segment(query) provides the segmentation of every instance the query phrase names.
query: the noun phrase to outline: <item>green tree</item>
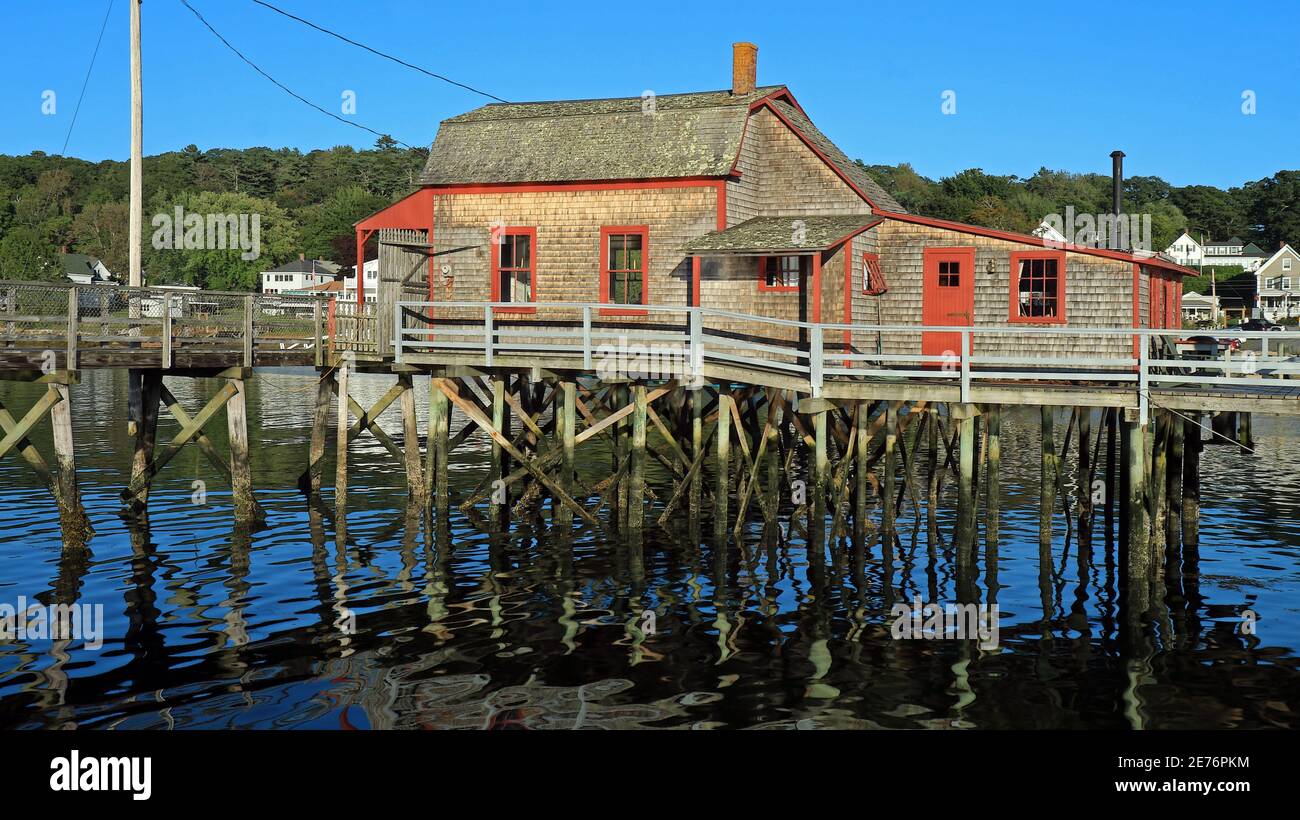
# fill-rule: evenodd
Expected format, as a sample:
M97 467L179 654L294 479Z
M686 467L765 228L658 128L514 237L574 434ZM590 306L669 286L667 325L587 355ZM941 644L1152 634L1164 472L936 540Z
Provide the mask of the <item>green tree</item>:
M43 240L35 229L23 225L9 230L0 242L0 278L10 280L37 281L51 281L63 279L62 273L57 265L56 250Z
M334 240L354 232L353 227L354 223L387 205L388 201L385 197L369 193L359 186L350 186L336 191L320 204L303 209L301 217L303 252L311 258L329 258L333 251ZM332 260L345 264L350 260Z
M116 275L127 270L129 262L129 204L125 202L95 202L88 205L73 219L72 228L73 243L77 251L97 257Z
M147 239L144 264L150 283L187 284L214 290L252 291L257 287L260 273L292 257L300 245L299 230L287 212L268 200L232 192L205 192L156 197L146 211ZM205 224L209 215L245 217L241 223L252 227L252 216L257 215L256 258L245 259L253 253L238 246L223 249L210 246ZM178 204L187 216L196 215L203 218L205 229L198 248L190 248L185 226L181 226L179 244L174 223L174 212ZM169 244L165 228L173 228Z

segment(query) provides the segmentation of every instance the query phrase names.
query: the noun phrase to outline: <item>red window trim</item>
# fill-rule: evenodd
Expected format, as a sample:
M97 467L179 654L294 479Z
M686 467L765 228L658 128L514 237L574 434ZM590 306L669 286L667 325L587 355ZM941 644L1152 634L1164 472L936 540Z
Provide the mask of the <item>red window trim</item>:
M1067 297L1067 277L1066 254L1062 251L1020 251L1010 253L1009 304L1009 322L1020 324L1059 325L1068 324L1066 311ZM1023 317L1019 315L1019 270L1021 261L1034 259L1055 259L1058 265L1058 287L1057 300L1059 311L1056 317Z
M533 227L503 227L501 235L503 239L509 236L528 236L530 240L529 262L530 286L533 303L538 302L537 273L537 228ZM496 242L490 241L491 248L490 257L490 302L501 302L500 283L500 247ZM534 304L526 306L494 308L493 313L535 313L537 309Z
M649 228L645 225L625 226L604 226L600 227L599 268L598 274L600 302L609 303L608 256L608 243L610 235L625 234L640 234L642 238L642 257L641 261L642 285L641 292L643 304L649 304L648 282L649 262ZM599 315L648 316L648 311L640 310L604 308L599 311Z
M778 259L790 256L800 259L800 278L807 276L804 259L809 258L803 255L787 254L773 256L758 256L758 291L765 292L799 293L800 285L788 286L776 285L772 286L766 285L766 266L767 260L773 258Z

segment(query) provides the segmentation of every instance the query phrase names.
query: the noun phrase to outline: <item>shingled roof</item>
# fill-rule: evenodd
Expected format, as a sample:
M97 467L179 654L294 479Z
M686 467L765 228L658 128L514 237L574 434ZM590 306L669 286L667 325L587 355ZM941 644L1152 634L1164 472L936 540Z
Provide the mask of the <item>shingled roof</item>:
M783 86L765 86L743 95L720 91L655 96L652 116L645 115L646 101L638 97L523 103L492 103L442 122L419 182L425 185L531 183L725 176L731 172L738 154L751 104L786 90ZM888 210L902 212L901 206L853 163L793 105L781 100L770 100L793 125L875 204Z
M828 250L853 235L883 220L871 215L794 216L756 217L721 231L712 232L688 241L683 247L688 255L707 256L717 254L769 254Z
M905 209L873 179L869 175L863 167L853 162L796 107L782 100L773 100L771 105L789 121L834 165L839 169L880 209L898 213L906 213Z

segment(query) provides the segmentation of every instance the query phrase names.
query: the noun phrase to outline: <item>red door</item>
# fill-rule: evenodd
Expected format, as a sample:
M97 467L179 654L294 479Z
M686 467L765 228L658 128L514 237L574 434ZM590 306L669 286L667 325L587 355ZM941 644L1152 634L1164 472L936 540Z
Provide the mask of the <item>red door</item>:
M923 326L973 326L974 302L974 272L975 252L973 248L927 248L924 253ZM922 332L922 354L940 356L946 355L961 356L961 334L953 332Z

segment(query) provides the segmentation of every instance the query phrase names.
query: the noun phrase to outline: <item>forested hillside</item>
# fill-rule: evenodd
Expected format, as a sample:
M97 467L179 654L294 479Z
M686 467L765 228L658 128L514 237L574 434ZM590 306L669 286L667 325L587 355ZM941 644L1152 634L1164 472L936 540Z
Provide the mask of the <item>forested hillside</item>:
M144 158L144 270L150 283L190 284L216 289L253 290L258 273L301 254L344 262L355 258L352 223L412 191L428 151L400 149L392 140L380 139L373 149L359 151L346 146L303 153L295 149L252 148L200 150L192 145L183 150ZM60 278L57 266L49 264L62 247L100 258L113 272L127 271L129 163L113 161L95 163L36 152L25 156L0 156L0 279ZM178 250L153 248L154 215L173 215L178 205L184 213L259 214L260 258L245 260L239 250Z
M366 151L344 146L308 152L266 148L198 150L197 146L144 158L144 265L147 281L239 290L256 288L258 273L302 254L346 264L355 257L352 223L412 191L428 151L402 149L386 137ZM97 257L116 273L127 270L128 163L113 161L93 162L35 152L25 156L0 156L0 279L60 278L55 256L63 248ZM1110 177L1100 174L1080 174L1042 169L1029 178L989 175L975 168L936 181L922 176L905 164L897 166L865 165L866 170L912 212L1011 231L1030 232L1048 214L1064 214L1068 205L1081 215L1110 211ZM1224 191L1210 186L1175 187L1157 177L1131 177L1125 181L1125 211L1152 215L1152 247L1163 250L1185 226L1216 240L1238 235L1271 250L1281 241L1300 241L1300 171L1279 171L1274 176ZM178 250L154 247L154 216L174 214L178 205L184 213L259 214L260 257L244 260L239 250Z
M1048 214L1064 214L1068 205L1078 214L1099 214L1111 211L1111 177L1100 174L1076 174L1043 168L1029 178L989 175L976 168L937 181L918 175L909 164L894 166L864 165L867 171L908 209L916 213L1010 231L1029 232ZM1235 235L1273 251L1281 240L1295 244L1300 238L1300 171L1282 170L1268 178L1226 190L1202 185L1175 187L1158 177L1134 176L1124 181L1124 211L1152 216L1152 249L1164 250L1185 227L1191 229L1194 236L1223 240Z

